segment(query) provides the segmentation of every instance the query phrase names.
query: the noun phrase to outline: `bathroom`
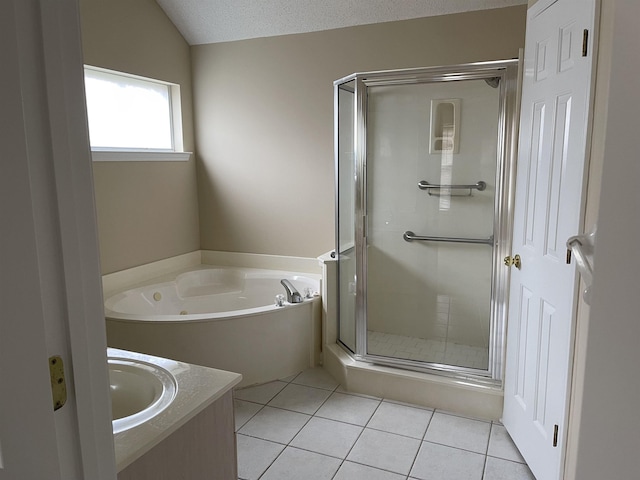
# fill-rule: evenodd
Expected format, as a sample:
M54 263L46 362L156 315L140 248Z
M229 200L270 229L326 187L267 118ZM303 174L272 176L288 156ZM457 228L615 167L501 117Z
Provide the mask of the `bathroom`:
M140 45L136 18L128 11L127 18L135 30L117 29L117 40L104 18L124 15L113 7L87 9L82 5L85 63L180 83L183 88L185 151L195 150L194 158L185 164L154 164L152 172L146 163L95 162L97 214L104 274L200 249L313 258L334 248L333 106L330 88L334 80L354 72L515 58L524 43L524 5L520 6L301 35L201 45L188 48L170 23ZM149 52L131 47L155 49L161 41L165 52L181 51L158 60ZM109 64L99 57L115 46L117 51ZM156 7L152 10L160 22L167 22L163 12ZM415 47L421 45L439 45L438 49ZM196 99L190 112L188 97ZM448 400L453 408L460 396ZM87 24L93 17L99 25ZM469 33L464 36L457 34L461 29Z
M391 24L354 28L364 35L362 43L351 41L351 28L330 36L321 32L303 36L286 46L287 37L195 47L191 58L188 47L155 3L102 3L81 2L84 35L83 42L86 63L172 81L182 85L185 150L192 150L197 137L196 158L180 164L96 163L94 169L103 274L200 249L314 257L333 248L333 205L332 113L331 82L351 72L422 65L435 65L514 57L524 38L525 6L403 22L399 32L378 30L395 26ZM325 68L318 60L309 68L299 67L310 51L327 60ZM384 37L406 38L408 43L379 44ZM192 113L186 100L197 95L200 109ZM374 52L373 59L355 49L364 43ZM454 36L461 28L474 34L465 35L463 45ZM238 141L235 125L242 125L242 139L253 138L253 142ZM415 44L440 46L436 49L413 49ZM265 193L264 182L278 187ZM278 143L272 139L285 137L290 141ZM239 94L229 96L229 85ZM161 59L153 52L163 51ZM315 42L326 44L321 50ZM212 103L219 108L206 109Z
M189 162L94 162L97 214L103 275L200 249L207 250L313 258L334 249L334 228L333 81L353 72L455 64L516 58L524 42L525 5L312 33L188 47L161 9L151 3L139 11L123 4L81 3L85 63L181 84L185 151L195 151ZM159 24L142 38L135 15L144 16L147 25ZM121 23L124 16L131 29L110 27L106 19ZM165 52L161 58L154 55L157 49ZM469 33L463 37L458 34L461 29ZM425 45L440 45L436 50Z

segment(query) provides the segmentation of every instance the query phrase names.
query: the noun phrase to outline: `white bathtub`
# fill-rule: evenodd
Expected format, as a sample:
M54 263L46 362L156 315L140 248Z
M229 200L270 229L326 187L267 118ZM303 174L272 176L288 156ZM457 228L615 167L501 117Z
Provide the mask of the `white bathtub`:
M319 324L321 312L319 278L306 274L258 269L207 266L203 265L160 282L141 286L111 295L105 302L108 344L112 347L131 350L243 374L242 385L262 383L294 374L314 364L314 324ZM284 306L275 306L275 295L286 293L279 281L287 278L302 295L311 294L300 304L290 304L285 300Z

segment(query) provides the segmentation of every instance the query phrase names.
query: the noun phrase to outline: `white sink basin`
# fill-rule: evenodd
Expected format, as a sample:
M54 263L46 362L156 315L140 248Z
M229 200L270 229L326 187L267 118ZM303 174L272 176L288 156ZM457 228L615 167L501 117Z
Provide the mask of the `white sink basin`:
M137 360L113 357L109 357L108 361L112 407L113 432L118 433L148 421L157 415L170 405L176 395L177 387L176 381L171 373L159 366Z

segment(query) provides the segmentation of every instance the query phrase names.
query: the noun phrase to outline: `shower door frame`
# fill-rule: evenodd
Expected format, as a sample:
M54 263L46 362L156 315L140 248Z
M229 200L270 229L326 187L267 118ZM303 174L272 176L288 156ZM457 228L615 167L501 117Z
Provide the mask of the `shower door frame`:
M519 105L519 59L434 67L355 73L334 82L335 105L337 111L339 86L354 80L355 87L354 104L355 120L354 124L355 182L355 241L356 273L355 352L340 341L340 312L338 307L338 342L358 360L375 364L444 375L495 385L502 384L504 367L509 270L502 265L502 259L511 253L517 136ZM374 86L406 85L495 78L500 77L500 88L495 196L494 207L491 302L488 368L485 370L376 355L367 353L367 279L368 270L366 250L367 216L366 166L367 160L367 88ZM339 261L339 206L336 200L336 255ZM336 199L338 198L338 153L336 148ZM338 306L341 292L338 279ZM338 136L336 124L336 141Z

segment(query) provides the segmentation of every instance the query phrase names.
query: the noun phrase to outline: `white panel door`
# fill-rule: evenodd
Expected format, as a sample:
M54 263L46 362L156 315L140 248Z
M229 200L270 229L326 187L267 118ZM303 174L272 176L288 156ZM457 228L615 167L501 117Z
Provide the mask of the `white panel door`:
M56 424L51 397L45 325L46 312L42 297L43 293L37 252L35 208L31 193L30 169L34 166L27 160L32 149L38 150L38 146L29 144L25 107L23 103L19 60L20 42L24 37L18 34L19 15L26 16L27 9L14 8L11 1L1 7L3 16L0 26L0 63L6 68L0 92L0 129L2 152L0 163L0 219L1 223L0 250L0 362L0 480L45 478L53 480L61 480L61 467L57 447Z
M112 480L116 478L106 356L106 346L90 160L83 93L78 5L76 0L11 0L0 3L0 10L0 154L0 480ZM48 358L55 355L62 358L68 395L66 404L54 411Z
M566 263L566 239L581 232L585 176L585 163L593 58L591 38L594 26L595 0L539 0L528 12L518 161L512 254L521 256L521 269L512 267L510 287L503 422L538 480L553 480L561 478L567 417L577 280L574 266ZM585 29L588 33L586 53L582 48Z

